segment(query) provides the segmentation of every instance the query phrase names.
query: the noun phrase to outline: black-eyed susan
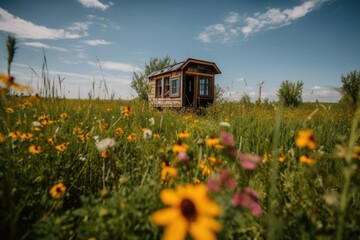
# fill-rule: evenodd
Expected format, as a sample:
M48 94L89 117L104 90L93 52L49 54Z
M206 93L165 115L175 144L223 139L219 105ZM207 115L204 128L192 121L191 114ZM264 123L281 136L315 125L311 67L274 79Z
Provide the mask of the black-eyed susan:
M283 163L285 161L286 157L284 154L280 154L279 159L278 158L279 162Z
M54 121L49 119L46 117L41 121L42 126L43 125L50 125L54 123Z
M136 134L135 133L131 133L130 136L129 134L127 138L128 142L134 142L136 139Z
M176 142L178 143L172 146L172 150L174 153L185 152L186 152L189 146L186 144L179 141L180 142Z
M29 139L33 137L33 134L29 133L25 133L21 134L20 138L23 139Z
M36 155L34 154L40 154L42 151L41 146L33 145L31 145L28 149L29 153Z
M122 112L124 117L129 117L131 113L130 107L129 106L125 106L125 108L124 106L122 110L124 110Z
M206 140L205 138L205 142L206 146L208 146L210 148L214 148L218 145L220 144L220 139L213 136L208 137Z
M316 149L317 146L316 139L312 131L313 130L300 130L299 132L298 130L298 135L295 143L297 147L301 148L306 147L307 147L312 150Z
M51 188L50 192L51 196L55 199L59 199L63 197L66 191L66 187L63 183L59 183L55 185Z
M16 83L14 77L0 73L0 82L4 84L6 88L10 88L21 91L25 91L32 92L32 91L29 87L21 85L21 84Z
M81 128L80 127L77 127L73 128L73 133L75 134L79 134L81 132Z
M118 136L120 136L124 134L124 130L121 128L116 128L115 130L115 134Z
M55 137L51 137L47 139L47 143L50 144L54 144L56 142L56 138Z
M211 166L208 166L210 165L206 163L204 159L202 159L199 164L199 167L202 171L202 175L205 176L209 176L211 174L212 170Z
M177 174L177 169L171 166L165 162L162 163L161 177L161 181L162 185L165 181L171 181L176 178Z
M178 139L179 138L180 139L184 139L189 138L191 134L187 131L185 130L182 131L177 134Z
M1 132L0 134L0 143L4 142L5 138L3 134Z
M13 108L7 107L6 110L7 113L14 113L14 112Z
M21 137L21 135L20 131L12 131L14 132L10 132L8 136L12 139L16 139Z
M68 114L66 113L61 113L60 116L62 118L67 118L68 116Z
M170 207L159 210L152 214L151 217L152 222L160 226L165 226L165 229L163 237L164 240L181 240L186 239L188 232L193 239L203 239L212 240L216 239L216 232L220 232L222 228L220 223L215 218L219 216L221 212L220 206L209 198L206 185L204 184L198 184L196 185L189 184L182 186L178 186L174 189L165 189L160 192L160 198L163 203Z
M360 160L360 147L359 145L355 145L357 146L354 146L352 156L352 158Z
M107 150L105 150L101 152L101 157L105 159L109 157L109 151Z
M219 165L221 163L220 159L212 155L213 156L208 157L209 162L213 165Z
M317 162L309 156L307 155L302 155L300 158L300 162L308 165L313 165Z
M156 140L160 139L160 135L156 133L153 134L153 139L157 139Z
M60 152L64 152L66 150L67 146L67 144L66 143L62 143L60 144L55 146L55 149Z
M85 134L80 134L79 137L81 141L86 141L90 140L91 136L91 135L87 133L88 134L83 133Z

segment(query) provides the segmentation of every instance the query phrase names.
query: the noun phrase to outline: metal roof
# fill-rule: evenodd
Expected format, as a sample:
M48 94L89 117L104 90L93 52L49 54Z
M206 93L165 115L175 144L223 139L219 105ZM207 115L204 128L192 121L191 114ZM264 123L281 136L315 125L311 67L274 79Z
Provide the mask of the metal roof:
M218 74L222 72L218 69L218 68L215 63L202 60L199 60L190 58L185 61L180 62L172 65L167 66L159 70L157 70L153 72L147 76L148 78L160 75L178 70L183 68L190 62L201 62L206 63L213 66Z

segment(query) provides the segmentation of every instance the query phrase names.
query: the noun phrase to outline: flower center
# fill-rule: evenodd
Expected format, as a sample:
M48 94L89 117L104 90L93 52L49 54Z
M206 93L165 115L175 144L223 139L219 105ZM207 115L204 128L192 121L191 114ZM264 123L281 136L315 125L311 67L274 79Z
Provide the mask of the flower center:
M195 221L197 214L196 209L194 203L190 200L186 198L184 199L183 199L180 205L182 215L189 221Z

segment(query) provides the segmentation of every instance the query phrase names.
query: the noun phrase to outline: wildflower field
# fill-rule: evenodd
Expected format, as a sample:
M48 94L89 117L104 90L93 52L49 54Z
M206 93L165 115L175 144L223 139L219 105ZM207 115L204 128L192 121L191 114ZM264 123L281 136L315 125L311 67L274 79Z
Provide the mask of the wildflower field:
M360 174L359 170L360 148L358 141L359 133L359 114L357 110L338 104L305 103L298 108L284 108L279 104L265 104L217 103L197 114L189 110L155 110L145 102L114 100L71 100L56 98L22 97L3 94L0 101L0 210L1 232L4 239L241 239L357 239L360 234Z

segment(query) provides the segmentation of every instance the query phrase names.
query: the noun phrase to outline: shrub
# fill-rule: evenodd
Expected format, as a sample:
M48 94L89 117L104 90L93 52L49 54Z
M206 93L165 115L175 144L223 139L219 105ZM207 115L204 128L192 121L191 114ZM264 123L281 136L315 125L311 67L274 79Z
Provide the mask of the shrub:
M302 102L303 81L297 81L296 83L290 82L287 79L286 81L282 81L282 82L279 89L276 93L280 100L284 101L284 106L288 106L295 107L299 106Z

